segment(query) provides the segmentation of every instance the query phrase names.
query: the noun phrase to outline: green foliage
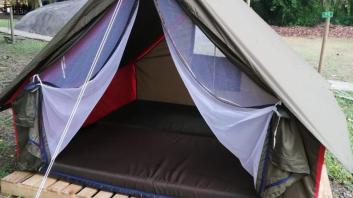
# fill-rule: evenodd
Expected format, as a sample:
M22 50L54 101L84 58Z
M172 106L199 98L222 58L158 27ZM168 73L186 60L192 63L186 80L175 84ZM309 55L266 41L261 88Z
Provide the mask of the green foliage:
M342 0L338 1L335 1L337 2L331 4L328 9L332 10L334 12L334 16L332 19L332 23L336 24L347 25L353 25L353 0Z
M253 0L252 6L257 13L265 20L269 23L274 25L285 26L313 26L318 24L324 20L321 17L321 13L328 10L334 12L334 16L332 22L336 24L349 25L353 25L353 20L352 16L353 10L353 0L270 0L266 1L260 0Z

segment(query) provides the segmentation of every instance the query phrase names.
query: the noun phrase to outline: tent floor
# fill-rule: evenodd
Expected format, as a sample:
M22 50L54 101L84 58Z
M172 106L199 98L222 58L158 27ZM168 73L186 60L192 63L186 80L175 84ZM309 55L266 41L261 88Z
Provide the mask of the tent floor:
M53 175L85 185L136 196L149 197L156 195L164 195L174 197L216 197L220 198L233 197L257 197L252 178L241 166L239 161L212 136L207 126L197 111L194 107L150 102L134 102L108 116L97 123L83 129L79 133L64 151L58 157L53 170Z

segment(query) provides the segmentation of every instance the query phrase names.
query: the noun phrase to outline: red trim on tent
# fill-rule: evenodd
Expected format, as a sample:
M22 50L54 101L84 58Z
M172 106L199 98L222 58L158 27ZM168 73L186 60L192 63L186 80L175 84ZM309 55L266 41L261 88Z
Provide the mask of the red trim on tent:
M316 173L315 186L315 191L314 198L318 198L319 194L320 185L321 177L322 170L324 162L325 148L322 144L321 144L319 148L318 158L317 163Z
M12 108L11 108L13 116L12 115L13 119L13 128L15 136L15 140L16 148L15 147L16 151L16 155L18 159L20 153L19 140L18 130L16 124L16 117L15 110Z
M142 59L144 57L151 51L161 42L166 38L164 37L166 36L162 35L160 36L149 46L143 50L141 54L140 53L134 61L133 59L133 63L135 63Z
M105 92L89 116L86 120L83 126L89 125L97 121L110 113L123 106L135 100L136 100L136 90L135 65L132 64L121 67L116 74Z
M130 64L126 65L120 67L117 73L108 87L106 91L85 122L83 126L87 126L94 123L100 119L104 117L110 113L131 102L135 100L137 96L136 89L136 63L144 57L151 51L161 42L165 39L164 35L161 35L139 54Z

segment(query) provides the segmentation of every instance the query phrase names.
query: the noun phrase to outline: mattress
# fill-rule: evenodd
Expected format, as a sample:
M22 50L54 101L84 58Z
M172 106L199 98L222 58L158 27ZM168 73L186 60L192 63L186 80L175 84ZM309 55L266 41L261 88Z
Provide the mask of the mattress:
M184 198L201 197L219 198L250 197L257 197L252 177L241 167L239 160L220 144L211 132L197 111L195 107L140 101L131 104L117 111L93 125L82 129L65 150L58 156L52 172L54 175L86 185L142 197L180 197Z

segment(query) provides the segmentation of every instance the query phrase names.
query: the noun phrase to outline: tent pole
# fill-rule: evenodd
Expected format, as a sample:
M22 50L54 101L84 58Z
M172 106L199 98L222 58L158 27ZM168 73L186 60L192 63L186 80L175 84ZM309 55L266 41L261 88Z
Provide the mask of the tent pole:
M318 72L321 73L321 70L324 63L324 60L326 45L329 33L330 19L330 17L327 17L326 20L325 26L325 30L323 38L321 50L319 63L318 68Z
M251 0L247 0L248 7L249 5L250 7L250 4Z

